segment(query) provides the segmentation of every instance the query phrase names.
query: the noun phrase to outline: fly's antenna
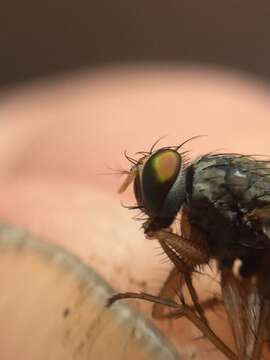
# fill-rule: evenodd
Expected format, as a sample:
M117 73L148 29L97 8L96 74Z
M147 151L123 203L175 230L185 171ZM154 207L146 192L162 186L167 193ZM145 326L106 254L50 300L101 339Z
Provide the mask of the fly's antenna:
M109 172L96 173L98 174L96 175L103 175L101 176L107 175L111 176L116 175L122 176L123 175L127 175L131 172L129 170L119 169L115 169L111 167L106 164L104 164L104 168L105 167L109 170L111 171Z
M119 189L118 188L118 193L120 194L124 192L132 182L134 179L137 173L137 172L136 168L132 169L131 171L127 172L127 176L124 181L121 185Z

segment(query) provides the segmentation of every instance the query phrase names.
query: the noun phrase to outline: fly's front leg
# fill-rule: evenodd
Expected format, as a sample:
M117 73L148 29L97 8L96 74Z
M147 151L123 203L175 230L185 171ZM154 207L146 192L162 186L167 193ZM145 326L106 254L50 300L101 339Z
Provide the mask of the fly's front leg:
M171 249L175 254L171 260L174 263L178 261L174 259L177 258L181 259L181 265L183 272L189 271L199 265L207 264L209 261L209 255L208 242L206 237L204 233L195 226L190 224L187 214L183 210L181 217L181 235L176 234L169 229L153 229L153 224L151 221L147 221L144 225L144 231L146 236L151 239L157 239L160 243L162 247L165 246ZM174 264L178 268L179 264ZM171 256L167 254L169 257Z
M158 294L158 297L162 298L173 299L177 296L176 295L182 292L182 288L185 284L185 280L183 274L179 272L177 268L173 266L173 268L168 275L160 290ZM154 319L169 319L173 317L172 312L173 311L165 311L166 307L162 306L161 304L155 303L153 305L152 315Z
M209 323L208 322L205 316L204 311L199 302L198 294L197 293L193 285L192 280L192 274L194 270L194 268L187 265L179 256L179 253L178 255L168 246L166 242L160 241L160 244L164 251L173 263L179 272L181 276L183 276L192 300L194 305L194 307L201 318L207 325Z
M197 293L192 283L192 274L196 266L208 263L209 259L206 243L203 239L200 232L198 232L194 227L188 234L186 226L183 232L188 235L192 235L192 238L186 238L175 234L168 230L158 230L153 232L147 231L146 233L149 238L157 239L166 254L175 266L181 276L184 276L185 281L193 302L195 309L203 320L207 323L207 321L202 308L200 305Z
M163 247L163 243L172 250L175 254L188 268L192 269L198 265L207 264L209 261L209 256L207 248L201 244L184 237L175 234L168 230L161 230L151 233L147 233L148 238L154 238L158 240Z
M208 324L199 317L195 313L192 308L185 304L183 297L181 302L183 303L179 304L169 299L163 299L159 297L144 293L123 293L115 295L108 300L107 306L110 306L117 301L123 299L141 299L152 302L152 303L170 307L174 309L175 313L173 317L178 318L184 317L191 321L202 333L205 337L211 341L222 353L226 355L228 359L233 360L238 360L238 358L234 352L212 331Z
M138 299L148 301L152 303L177 309L179 308L179 304L178 304L170 299L164 299L160 297L146 293L142 292L143 293L127 292L125 293L119 293L114 295L109 298L107 302L107 306L109 307L119 300L132 299Z
M181 294L183 286L186 284L186 279L184 273L179 273L178 269L175 266L170 272L160 290L158 294L158 298L174 299L177 295ZM166 307L159 303L154 303L152 313L153 318L160 320L178 318L178 310L165 311ZM199 306L204 310L209 310L209 309L213 310L223 304L222 300L216 296L213 296L199 302ZM197 307L196 309L194 305L190 307L193 311L197 311Z

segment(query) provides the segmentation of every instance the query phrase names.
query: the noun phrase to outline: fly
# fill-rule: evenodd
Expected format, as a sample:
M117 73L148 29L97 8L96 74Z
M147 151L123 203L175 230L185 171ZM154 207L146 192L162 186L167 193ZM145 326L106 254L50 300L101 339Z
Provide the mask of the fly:
M145 299L154 303L153 314L156 318L172 318L187 317L229 360L258 360L262 358L264 345L270 334L270 280L270 161L239 154L207 154L190 163L187 158L187 152L182 150L186 140L182 145L163 147L157 150L152 147L149 152L143 152L138 160L130 159L132 166L119 192L123 192L132 182L137 206L148 218L143 225L144 232L147 238L156 239L172 263L173 267L158 296L142 293L129 293L117 294L109 300L109 305L120 299L133 298ZM215 262L220 276L221 298L212 297L201 303L193 282L193 276L202 266ZM212 330L205 315L206 309L220 305L224 306L234 337L236 352L229 348ZM172 299L172 285L177 279L180 283L178 303ZM187 305L182 290L185 284L192 300L192 305ZM174 231L173 223L180 214L180 230ZM240 263L239 271L235 274L234 267L236 261ZM169 312L164 312L160 306L167 306L173 310Z

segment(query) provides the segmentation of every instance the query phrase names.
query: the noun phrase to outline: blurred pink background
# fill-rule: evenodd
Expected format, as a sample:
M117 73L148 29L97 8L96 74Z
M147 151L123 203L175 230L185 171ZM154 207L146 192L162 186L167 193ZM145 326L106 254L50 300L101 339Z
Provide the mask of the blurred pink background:
M208 135L187 144L186 149L190 150L192 159L203 153L215 151L270 155L269 135L270 131L270 99L268 86L255 78L242 77L238 74L197 67L137 66L99 69L18 87L0 95L0 217L30 230L69 249L93 266L116 290L146 290L153 293L157 292L166 274L169 264L164 264L156 243L145 241L139 224L131 219L134 214L121 207L120 199L132 204L133 199L130 193L120 198L116 192L122 180L119 176L101 175L115 169L129 169L129 164L123 155L125 148L131 156L137 151L148 150L160 136L167 135L159 144L164 145L178 144L195 135ZM199 335L194 328L192 334Z

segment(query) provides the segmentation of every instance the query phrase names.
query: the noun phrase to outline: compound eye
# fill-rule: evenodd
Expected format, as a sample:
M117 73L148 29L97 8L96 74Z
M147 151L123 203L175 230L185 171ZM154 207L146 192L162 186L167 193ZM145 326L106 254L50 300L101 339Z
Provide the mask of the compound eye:
M161 149L151 155L143 167L141 177L141 196L144 207L150 215L160 217L170 217L176 214L182 204L185 194L185 177L183 165L181 157L179 153L171 149Z

